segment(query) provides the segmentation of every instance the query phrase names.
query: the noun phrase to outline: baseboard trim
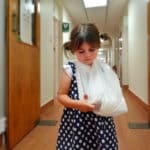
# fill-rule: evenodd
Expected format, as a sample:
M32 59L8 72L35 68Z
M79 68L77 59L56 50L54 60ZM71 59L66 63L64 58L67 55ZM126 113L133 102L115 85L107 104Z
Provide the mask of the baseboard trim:
M131 89L128 89L129 93L136 98L134 99L137 104L141 106L142 106L142 108L146 111L150 113L150 105L145 103L137 96L131 91L129 90Z
M41 107L41 113L46 111L48 108L50 106L54 104L54 100L51 100L45 104Z
M130 87L127 85L123 85L121 86L125 89L128 89Z

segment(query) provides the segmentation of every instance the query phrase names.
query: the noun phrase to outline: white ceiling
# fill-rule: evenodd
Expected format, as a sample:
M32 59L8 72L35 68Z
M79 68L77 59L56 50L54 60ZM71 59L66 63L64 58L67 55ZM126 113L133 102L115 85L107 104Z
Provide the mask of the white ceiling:
M95 23L99 29L100 32L106 32L113 36L115 33L116 35L119 29L119 25L121 22L122 17L126 6L128 1L129 0L108 0L108 4L107 7L101 7L89 8L85 9L84 4L82 0L62 0L62 2L70 15L72 17L76 24L80 23L91 22Z

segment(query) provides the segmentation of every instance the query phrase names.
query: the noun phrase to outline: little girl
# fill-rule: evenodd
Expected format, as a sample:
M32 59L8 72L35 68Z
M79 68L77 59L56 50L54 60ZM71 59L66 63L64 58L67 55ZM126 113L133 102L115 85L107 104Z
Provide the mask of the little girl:
M61 104L65 106L61 121L60 126L57 142L57 150L118 150L118 143L116 134L115 127L112 116L105 116L97 115L94 111L97 107L101 107L94 104L88 102L88 97L89 97L88 93L84 93L82 98L79 97L79 86L77 80L77 76L76 72L77 68L77 63L79 67L88 69L83 69L84 79L87 82L82 84L86 92L86 87L89 80L88 76L90 72L89 70L92 69L94 61L97 60L98 49L100 48L100 43L99 32L94 24L89 23L87 24L81 24L77 26L72 30L71 34L70 41L64 44L64 49L70 52L76 56L76 61L68 62L64 67L61 78L60 85L58 93L58 100ZM95 78L93 74L93 79ZM81 77L82 79L82 74Z

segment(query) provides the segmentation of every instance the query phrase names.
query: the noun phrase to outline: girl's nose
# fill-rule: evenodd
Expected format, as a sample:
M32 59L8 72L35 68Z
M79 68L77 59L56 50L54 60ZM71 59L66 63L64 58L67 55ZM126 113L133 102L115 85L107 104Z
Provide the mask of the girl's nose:
M90 52L86 52L85 55L85 57L90 57L91 55L91 53Z

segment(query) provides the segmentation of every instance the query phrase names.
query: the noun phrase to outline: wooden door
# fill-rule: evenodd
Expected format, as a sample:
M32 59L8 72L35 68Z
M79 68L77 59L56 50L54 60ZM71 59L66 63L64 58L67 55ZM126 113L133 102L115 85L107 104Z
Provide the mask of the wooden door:
M148 16L147 14L148 18L148 21L146 22L148 22L147 26L148 28L147 32L148 30L148 95L149 107L149 111L150 109L150 0L148 0L148 5L147 3L148 9L147 13L148 11ZM149 124L150 122L150 111L149 112Z
M14 14L16 14L16 19L18 19L18 0L8 0L7 3L7 21L8 19L7 26L7 33L8 67L8 99L7 106L8 104L7 110L8 120L7 135L8 145L8 149L12 149L30 130L34 127L39 119L40 115L40 48L39 50L40 44L40 23L39 12L36 6L36 12L35 39L35 45L31 45L25 44L18 40L18 32L14 32L12 28L12 22L14 23Z

